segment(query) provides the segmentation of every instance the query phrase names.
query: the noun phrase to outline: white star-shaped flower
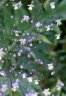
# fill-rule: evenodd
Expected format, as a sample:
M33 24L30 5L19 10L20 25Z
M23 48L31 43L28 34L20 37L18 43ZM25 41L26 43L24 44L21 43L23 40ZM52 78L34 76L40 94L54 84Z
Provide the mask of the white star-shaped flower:
M43 25L39 22L38 21L35 25L37 29L38 28L42 26Z

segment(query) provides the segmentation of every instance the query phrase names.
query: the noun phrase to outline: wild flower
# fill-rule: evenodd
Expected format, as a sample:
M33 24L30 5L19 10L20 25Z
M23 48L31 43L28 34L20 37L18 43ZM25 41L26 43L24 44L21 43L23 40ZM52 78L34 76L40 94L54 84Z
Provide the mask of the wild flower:
M55 69L54 68L53 63L49 63L51 64L46 64L48 65L48 69L51 70Z
M51 29L51 25L48 25L45 27L47 31L50 31Z
M51 73L51 75L54 75L55 73L54 69Z
M58 79L59 78L62 76L58 76L60 73L61 70L62 74L64 73L65 69L64 67L64 70L61 68L66 66L64 65L65 61L63 62L63 61L65 58L66 57L62 58L62 56L56 56L60 49L61 48L55 49L55 48L58 43L59 40L57 39L65 39L65 36L62 36L64 38L60 38L62 34L58 33L58 32L62 30L63 32L65 29L65 14L61 14L65 12L65 7L63 5L65 0L61 0L61 4L59 2L59 5L56 11L56 2L54 2L50 0L48 1L50 2L43 2L44 0L1 0L2 2L0 5L1 8L0 13L0 22L1 20L0 27L0 69L0 95L3 96L6 94L8 95L9 91L9 89L11 93L12 90L15 95L17 95L16 93L16 91L20 91L21 92L20 88L22 85L22 87L24 86L25 91L23 92L25 95L26 96L36 96L40 95L45 96L55 96L53 95L52 91L55 91L54 89L52 90L50 90L50 88L54 88L57 90L56 91L60 91L59 94L61 91L62 87L64 87L64 89L63 91L62 89L62 94L65 95L63 92L65 90L64 82L61 81L57 82L56 86L55 84L54 84L57 79L55 75L57 75ZM57 71L56 69L55 71L56 65L54 68L54 65L55 59L59 67L60 63L63 63ZM51 49L51 52L56 52L56 55L52 54L49 54L49 52ZM62 46L61 51L66 49L63 47L66 45L61 44L61 45ZM3 83L7 81L8 80L10 80L8 85ZM48 62L52 62L53 63L45 64ZM47 7L48 3L50 8ZM26 86L26 83L28 83L28 86ZM45 89L42 91L43 87ZM33 91L38 91L38 93L36 92ZM58 17L60 18L62 19L58 19ZM61 79L63 80L63 76ZM63 24L62 25L62 26L59 25ZM48 43L52 42L51 43L51 44ZM21 84L21 86L18 85ZM50 86L49 87L49 88L46 87ZM11 88L11 90L10 90L9 88ZM57 92L54 93L54 94L57 93ZM58 1L57 4L58 6ZM58 0L54 0L56 1ZM46 67L47 65L47 69ZM60 68L60 72L59 70ZM49 75L48 73L49 71ZM58 71L58 75L57 73ZM51 83L52 81L52 85ZM2 84L2 88L1 86Z
M5 53L1 47L0 50L0 60L2 60L2 59L5 54Z
M23 39L19 39L21 45L25 45L26 43L26 39L25 38Z
M29 10L31 11L33 9L34 5L33 4L29 4L28 7Z
M17 3L15 3L13 4L14 10L18 10L21 6L22 5L21 1Z
M43 92L42 92L45 96L49 96L51 93L49 90L49 88L46 89L45 88Z
M23 69L25 67L22 65L20 65L20 69Z
M57 23L57 27L58 26L62 25L61 19L57 19L55 22Z
M25 74L24 72L21 76L24 78L28 77L27 76L26 72Z
M33 82L33 77L29 77L27 78L28 82Z
M16 80L16 82L13 82L12 85L12 91L16 92L15 91L19 88L19 81Z
M60 91L64 85L64 83L59 80L57 83L56 87L58 91Z
M30 21L30 17L27 15L23 15L22 21L24 21L28 22L29 19Z
M16 57L16 54L14 52L13 57Z
M18 55L19 56L21 56L21 52L19 50Z
M51 2L50 5L51 9L55 9L55 2Z
M60 39L60 34L57 34L55 35L56 39Z
M14 29L15 36L19 36L19 33L21 33L21 31L15 30Z
M37 86L39 84L39 80L34 80L34 82Z
M42 23L38 22L35 24L36 28L38 28L42 26Z

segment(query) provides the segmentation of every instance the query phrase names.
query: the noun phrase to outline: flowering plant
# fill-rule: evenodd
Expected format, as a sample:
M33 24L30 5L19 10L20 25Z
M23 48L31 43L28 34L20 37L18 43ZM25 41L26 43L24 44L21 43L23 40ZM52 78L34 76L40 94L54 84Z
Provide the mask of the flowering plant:
M0 96L61 96L59 95L64 96L66 95L66 74L65 76L66 70L66 60L65 62L66 56L66 30L65 26L66 22L66 0L41 0L1 0L0 3Z

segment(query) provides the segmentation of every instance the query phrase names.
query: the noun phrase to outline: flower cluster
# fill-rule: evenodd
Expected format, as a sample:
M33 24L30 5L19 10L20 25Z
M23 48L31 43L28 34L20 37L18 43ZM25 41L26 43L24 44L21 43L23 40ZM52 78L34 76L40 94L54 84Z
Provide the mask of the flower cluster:
M16 94L20 88L22 86L25 96L40 96L38 95L47 96L54 96L54 93L51 92L61 91L65 84L61 80L58 82L57 83L58 77L60 80L60 76L57 75L61 72L56 70L62 70L65 67L64 62L65 64L64 58L65 60L65 55L64 53L66 49L65 47L65 40L61 40L61 33L62 33L66 34L61 30L66 27L62 26L64 21L62 21L66 18L65 16L62 12L63 11L63 13L65 12L63 9L66 8L64 7L61 8L60 4L59 3L58 9L60 12L61 9L61 14L59 11L58 13L56 10L56 3L58 4L59 2L48 0L44 2L43 0L3 0L4 3L3 8L1 7L0 12L0 21L3 21L1 22L0 23L0 81L1 85L0 92L0 96L2 92L2 94L9 93L7 92L9 88L12 90L9 90L14 92L11 92ZM54 49L57 47L58 43L62 43L60 42L64 43L64 44L60 44L62 47L58 49ZM63 5L65 1L61 0L61 5ZM56 65L57 63L58 67L62 62L62 66L61 66L58 68ZM8 80L8 86L7 83L4 83ZM2 16L1 17L1 12L4 15ZM63 56L59 56L60 53ZM65 36L62 37L65 38ZM54 69L57 67L57 69ZM50 62L52 63L47 63Z

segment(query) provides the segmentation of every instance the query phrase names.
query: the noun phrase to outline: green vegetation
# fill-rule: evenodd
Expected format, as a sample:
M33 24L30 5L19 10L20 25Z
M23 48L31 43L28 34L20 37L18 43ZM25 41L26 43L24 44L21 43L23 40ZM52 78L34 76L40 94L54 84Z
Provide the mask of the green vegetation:
M66 0L0 0L0 96L66 96L66 51Z

